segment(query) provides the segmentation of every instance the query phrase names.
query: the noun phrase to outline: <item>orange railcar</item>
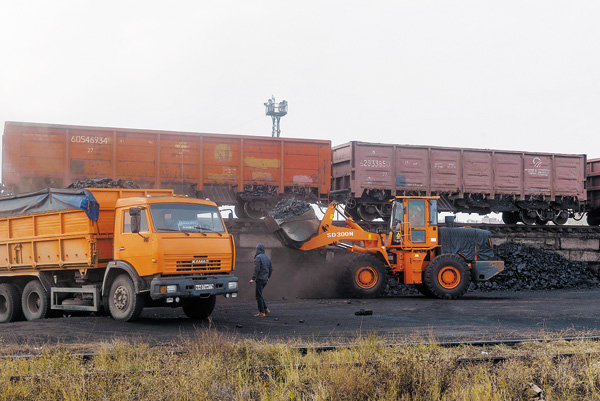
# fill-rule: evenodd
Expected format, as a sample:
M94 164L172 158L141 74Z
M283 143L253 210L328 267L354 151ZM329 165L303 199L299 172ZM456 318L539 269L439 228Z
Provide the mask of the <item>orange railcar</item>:
M331 183L331 141L216 134L42 124L15 122L6 122L3 139L3 159L2 180L9 192L20 193L51 187L63 187L77 180L108 177L114 179L132 180L145 188L173 189L178 193L210 199L220 205L237 205L237 215L248 217L260 215L282 197L291 195L316 202L327 201Z

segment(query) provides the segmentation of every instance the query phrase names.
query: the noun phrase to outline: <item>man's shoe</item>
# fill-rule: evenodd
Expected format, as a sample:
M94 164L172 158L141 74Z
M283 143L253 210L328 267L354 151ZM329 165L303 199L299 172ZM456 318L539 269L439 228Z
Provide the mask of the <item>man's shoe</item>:
M254 315L254 317L265 317L266 315L265 313L259 312L259 313Z
M271 313L270 312L270 311L267 307L265 310L266 315L267 314Z

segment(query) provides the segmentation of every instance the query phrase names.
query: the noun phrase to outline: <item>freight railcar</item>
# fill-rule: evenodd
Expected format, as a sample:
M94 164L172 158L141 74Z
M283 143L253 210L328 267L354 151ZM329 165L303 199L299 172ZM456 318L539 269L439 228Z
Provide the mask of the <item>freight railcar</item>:
M592 160L589 160L587 164L587 178L588 206L587 223L594 226L600 225L600 159L596 159Z
M331 181L331 141L165 131L6 122L3 139L2 181L8 193L20 193L51 187L64 187L77 180L108 177L114 179L133 180L143 188L172 189L181 194L210 199L220 205L236 205L236 214L241 217L259 218L281 198L291 196L315 202L327 202Z
M346 209L357 219L370 220L380 217L387 219L391 211L389 200L395 196L441 196L438 208L442 211L486 214L492 212L501 212L505 223L545 224L550 221L560 225L566 223L569 217L584 210L586 199L586 156L493 150L451 148L356 142L351 142L332 148L332 188L331 197L347 205ZM600 171L600 163L593 167Z

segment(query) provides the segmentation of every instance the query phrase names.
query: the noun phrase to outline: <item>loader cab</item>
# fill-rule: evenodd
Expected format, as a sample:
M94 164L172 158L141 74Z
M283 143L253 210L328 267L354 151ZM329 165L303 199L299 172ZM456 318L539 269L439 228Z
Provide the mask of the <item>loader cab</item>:
M437 214L437 197L396 197L392 202L392 211L390 220L391 246L414 248L432 248L438 245Z

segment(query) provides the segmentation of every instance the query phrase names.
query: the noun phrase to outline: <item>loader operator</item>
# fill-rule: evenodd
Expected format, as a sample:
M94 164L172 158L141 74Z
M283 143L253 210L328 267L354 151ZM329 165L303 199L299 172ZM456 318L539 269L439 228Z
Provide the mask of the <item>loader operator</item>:
M265 252L265 248L263 244L258 244L256 247L256 252L254 260L255 264L254 273L249 283L256 283L256 288L255 292L259 313L254 315L254 317L265 317L270 311L265 302L262 292L272 274L272 265L271 260Z

